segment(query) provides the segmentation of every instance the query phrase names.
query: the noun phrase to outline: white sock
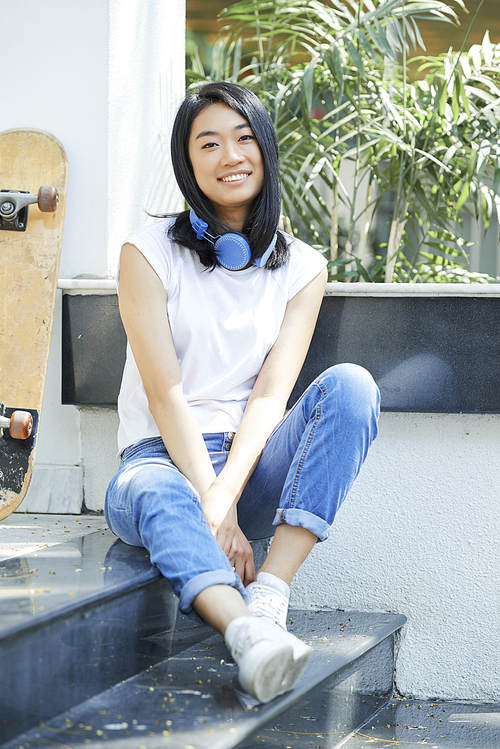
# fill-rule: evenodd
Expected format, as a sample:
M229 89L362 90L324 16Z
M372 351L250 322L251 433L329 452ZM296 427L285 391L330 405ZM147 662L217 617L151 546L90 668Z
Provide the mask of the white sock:
M290 588L286 582L271 573L265 572L260 572L257 577L257 582L264 585L271 587L279 593L289 599L290 593Z

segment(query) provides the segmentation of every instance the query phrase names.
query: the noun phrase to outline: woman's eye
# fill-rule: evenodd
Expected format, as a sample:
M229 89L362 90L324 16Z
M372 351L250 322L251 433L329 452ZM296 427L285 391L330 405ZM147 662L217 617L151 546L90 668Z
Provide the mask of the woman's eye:
M218 144L211 142L210 143L206 143L201 147L204 149L206 149L214 147Z

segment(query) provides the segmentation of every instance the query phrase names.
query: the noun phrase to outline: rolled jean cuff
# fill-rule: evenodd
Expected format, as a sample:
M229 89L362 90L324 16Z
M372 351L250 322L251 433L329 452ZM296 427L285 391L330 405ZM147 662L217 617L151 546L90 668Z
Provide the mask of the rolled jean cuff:
M183 587L180 594L179 609L182 613L188 615L194 612L192 604L197 595L207 588L216 585L228 585L238 589L245 601L246 595L245 589L238 575L234 572L230 572L223 569L219 569L202 573L190 579Z
M305 510L293 508L278 508L274 517L273 525L287 524L293 526L299 526L305 528L318 537L318 541L323 541L328 538L330 527L326 521L310 512Z

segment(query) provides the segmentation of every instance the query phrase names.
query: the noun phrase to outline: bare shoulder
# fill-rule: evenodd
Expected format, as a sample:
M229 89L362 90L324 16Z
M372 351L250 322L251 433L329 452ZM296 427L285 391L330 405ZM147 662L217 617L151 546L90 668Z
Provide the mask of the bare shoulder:
M303 306L316 305L320 304L325 291L328 275L327 267L325 267L319 271L317 275L302 288L290 301L288 306Z
M122 246L120 257L119 288L120 303L126 297L139 298L144 299L145 293L149 294L153 292L162 298L167 294L160 279L156 272L146 258L137 247L132 244L127 243Z

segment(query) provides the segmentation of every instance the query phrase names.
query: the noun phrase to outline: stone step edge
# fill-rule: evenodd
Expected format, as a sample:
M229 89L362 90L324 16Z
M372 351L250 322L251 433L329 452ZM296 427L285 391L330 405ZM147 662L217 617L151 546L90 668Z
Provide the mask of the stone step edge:
M127 577L114 584L92 590L88 593L42 611L38 611L31 617L24 621L0 628L0 647L15 638L24 636L32 630L49 626L55 621L70 617L88 609L99 606L157 582L163 576L155 566L151 565L140 572L135 572L130 571ZM78 537L53 544L47 548L41 548L0 561L0 565L7 565L17 559L50 556L54 547L73 546L75 541L82 537ZM110 543L117 538L110 529L105 529L86 534L87 538L96 535L109 536ZM139 547L129 547L132 555ZM41 582L39 587L43 588L45 584ZM262 552L257 547L256 554ZM0 575L0 593L1 589L1 573Z
M31 631L36 631L49 626L53 623L76 615L82 611L99 606L107 602L111 602L122 596L131 594L134 590L137 591L157 581L161 576L156 568L152 567L146 572L135 576L109 587L84 595L43 612L38 612L31 619L0 629L0 648L14 639L29 635Z
M309 693L320 688L336 674L340 674L353 663L403 627L407 621L407 617L396 613L394 620L389 622L373 637L365 639L347 655L337 655L330 658L331 662L319 671L315 671L314 675L309 675L307 670L297 686L292 691L281 696L266 707L266 722L270 721L292 707ZM355 615L355 611L348 612Z
M324 665L320 670L316 669L312 674L306 671L300 682L291 692L281 695L270 703L265 705L259 705L259 717L256 721L254 712L248 712L248 729L238 733L236 745L249 738L258 730L271 723L312 693L320 689L330 680L344 671L357 660L388 638L395 634L407 621L406 616L383 611L383 615L388 617L388 621L372 636L366 636L347 654L330 656L330 663ZM56 720L67 713L72 713L85 705L109 693L117 687L124 690L137 688L137 682L144 679L145 674L153 673L160 664L156 664L146 671L136 674L100 693L95 695L85 702L75 706L57 716L53 717L50 721ZM186 658L191 653L197 653L202 645L216 645L223 642L221 635L214 633L164 661ZM51 732L50 722L42 727L30 729L27 734L40 730ZM5 744L6 749L19 742L18 736ZM308 613L322 614L323 610L312 610ZM348 611L349 615L356 615L356 611ZM324 609L326 615L333 609ZM109 740L109 746L113 747L113 742ZM105 706L104 701L101 706Z

